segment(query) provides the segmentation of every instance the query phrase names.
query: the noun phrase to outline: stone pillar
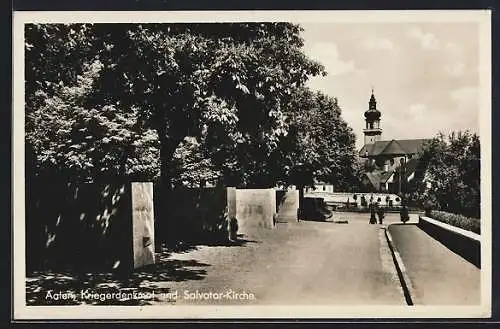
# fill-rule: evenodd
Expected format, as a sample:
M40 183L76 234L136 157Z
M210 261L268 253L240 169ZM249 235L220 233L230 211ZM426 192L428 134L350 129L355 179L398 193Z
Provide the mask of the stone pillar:
M134 269L155 263L154 221L153 192L153 183L149 182L133 182L131 185L132 221L133 258L133 267Z
M269 196L268 197L268 202L270 203L269 208L271 213L270 214L272 227L275 227L276 223L275 222L275 216L277 216L276 196L276 191L273 189L268 189Z
M227 198L228 216L229 218L236 217L236 188L232 187L228 187L226 190Z
M227 204L228 218L227 229L228 233L228 237L230 241L235 241L237 238L237 231L234 230L232 226L233 225L237 224L236 217L237 210L236 209L236 195L237 193L236 188L232 187L228 187L226 190Z
M297 189L285 191L285 195L283 197L282 202L278 210L278 215L280 219L287 222L290 221L297 221L298 210L299 206L299 191Z

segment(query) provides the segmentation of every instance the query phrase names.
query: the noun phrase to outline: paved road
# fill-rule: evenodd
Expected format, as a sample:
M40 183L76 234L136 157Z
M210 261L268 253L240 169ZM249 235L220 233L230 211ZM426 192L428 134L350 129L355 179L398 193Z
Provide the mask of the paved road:
M480 270L472 264L450 250L415 225L390 225L389 229L395 245L400 254L414 289L413 300L416 305L468 305L480 303Z
M405 305L405 301L384 233L384 226L369 225L366 214L336 214L336 218L348 218L349 224L340 224L319 222L279 223L275 229L261 230L246 238L251 241L242 246L220 247L201 247L185 253L174 254L171 258L183 261L192 261L192 270L199 270L195 264L201 263L211 265L202 267L207 273L202 279L177 282L164 282L162 288L169 288L173 291L178 291L179 297L176 303L183 304L201 303L242 304L256 303L261 304L295 304L382 305ZM255 301L215 300L191 300L183 299L184 291L195 292L223 292L230 289L240 292L254 293Z

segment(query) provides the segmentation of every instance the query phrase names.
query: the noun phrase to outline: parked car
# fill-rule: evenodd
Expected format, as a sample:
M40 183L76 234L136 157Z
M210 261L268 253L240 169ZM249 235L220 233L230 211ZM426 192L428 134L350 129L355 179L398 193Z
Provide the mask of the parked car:
M319 221L325 221L333 216L333 212L330 208L325 202L323 198L317 198L307 197L303 199L303 216L304 220Z

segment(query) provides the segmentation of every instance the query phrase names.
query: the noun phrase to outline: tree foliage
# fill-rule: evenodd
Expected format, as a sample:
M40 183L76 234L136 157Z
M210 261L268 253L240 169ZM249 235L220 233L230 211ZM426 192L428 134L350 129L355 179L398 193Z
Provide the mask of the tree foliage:
M214 165L210 157L206 157L201 145L195 137L186 137L175 151L173 158L173 181L175 186L181 186L198 187L203 185L203 183L209 183L213 184L218 182L221 178L221 173Z
M141 124L139 120L139 108L134 108L124 111L110 103L100 107L88 107L85 103L95 86L95 80L102 68L100 61L96 61L89 65L85 65L84 72L76 78L76 83L69 88L62 84L52 96L41 90L37 90L35 97L46 99L27 113L27 130L26 141L36 153L37 159L32 170L47 175L57 174L61 178L80 181L98 180L106 178L125 177L138 180L143 179L150 179L158 176L158 138L155 131Z
M294 97L288 105L287 111L290 128L288 135L282 138L276 161L280 160L287 165L282 168L280 179L286 180L290 176L294 181L288 183L297 183L297 177L304 185L313 185L315 180L333 184L337 189L348 190L357 182L357 153L355 147L355 136L352 130L341 116L341 110L337 100L320 92L313 92L305 88L300 88L294 93Z
M475 134L466 131L464 132L454 132L447 137L442 134L440 134L429 142L424 148L421 155L421 160L427 169L424 179L419 187L423 198L426 202L434 205L434 208L471 217L480 218L480 144L479 137Z
M25 42L26 74L26 130L28 146L34 156L34 172L44 170L63 171L74 179L93 180L109 176L133 176L151 178L161 175L168 185L174 174L174 153L186 136L196 137L204 149L225 172L244 172L244 163L257 163L276 149L280 137L287 133L288 127L283 108L295 88L304 84L308 77L322 73L322 66L306 58L301 49L300 26L286 23L253 23L249 24L32 24L26 25Z

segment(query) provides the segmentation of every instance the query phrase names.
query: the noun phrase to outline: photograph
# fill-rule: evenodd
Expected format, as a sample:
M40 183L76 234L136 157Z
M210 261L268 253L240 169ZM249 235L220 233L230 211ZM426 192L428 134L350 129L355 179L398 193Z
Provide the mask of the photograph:
M486 318L491 317L491 10L339 11L91 12L13 12L13 317L20 320L81 319L126 319L455 318Z

